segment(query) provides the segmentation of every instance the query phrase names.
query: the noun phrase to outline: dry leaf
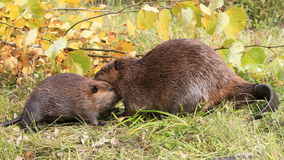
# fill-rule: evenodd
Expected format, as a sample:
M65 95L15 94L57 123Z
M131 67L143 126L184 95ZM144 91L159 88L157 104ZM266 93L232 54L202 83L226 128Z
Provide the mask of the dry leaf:
M58 134L59 130L55 127L53 135L54 135L55 138Z
M128 55L130 57L135 57L136 55L136 51L130 51Z
M57 155L59 157L63 157L63 153L62 152L58 152Z
M25 160L32 160L34 156L34 154L32 152L28 151L24 154Z
M105 143L111 141L109 139L105 139L104 136L102 139L98 141L90 147L98 147L105 144Z
M105 4L100 4L99 6L99 10L100 8L101 10L107 7L106 6Z
M16 113L14 113L14 119L18 117Z
M30 30L28 33L28 34L25 39L25 43L27 46L32 44L32 42L33 44L36 38L38 33L37 29L32 29L34 30Z
M53 17L54 16L50 13L47 13L45 16L46 19L49 19Z
M121 121L125 119L127 117L119 117L118 119Z
M22 160L25 159L19 156L17 156L15 160Z
M85 132L82 134L81 141L81 143L84 144L89 137L87 134L89 133Z
M113 146L114 146L118 145L119 141L118 139L112 138L110 141Z
M181 158L186 158L186 154L184 152L180 151Z

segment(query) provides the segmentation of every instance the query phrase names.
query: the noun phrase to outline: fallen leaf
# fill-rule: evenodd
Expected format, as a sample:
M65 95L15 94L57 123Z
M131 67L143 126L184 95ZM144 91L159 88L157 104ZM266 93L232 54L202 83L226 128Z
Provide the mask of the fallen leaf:
M24 158L25 156L25 160L32 160L34 156L34 155L31 151L27 151L26 153L25 151Z
M89 133L85 132L82 134L81 141L81 143L84 144L89 137L87 134Z
M27 37L26 35L25 44L27 45L31 45L33 42L34 44L34 42L36 38L38 33L37 29L34 29L29 31Z
M119 117L118 119L121 121L125 119L127 117Z
M17 156L15 160L22 160L25 159L19 156Z
M180 151L181 158L186 158L186 154L182 151Z
M105 144L106 143L110 141L109 139L105 139L104 136L102 139L98 141L90 147L98 147Z
M59 157L63 157L63 153L62 152L58 152L57 155Z
M59 130L55 127L53 135L54 135L55 138L58 134Z
M113 146L116 146L119 142L119 140L114 138L113 137L110 141Z

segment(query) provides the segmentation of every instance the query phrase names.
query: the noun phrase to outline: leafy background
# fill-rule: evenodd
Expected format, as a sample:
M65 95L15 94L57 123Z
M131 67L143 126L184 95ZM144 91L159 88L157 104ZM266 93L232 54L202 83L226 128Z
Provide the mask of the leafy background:
M250 0L228 1L217 0L203 1L154 1L150 2L105 0L99 1L59 0L50 1L22 0L3 0L0 4L0 35L1 39L0 54L0 77L2 90L0 95L1 121L9 120L21 114L25 99L36 84L46 77L61 72L72 72L91 78L102 65L116 57L126 56L141 57L152 48L166 40L176 38L194 38L199 39L216 50L227 64L238 74L245 79L253 83L265 83L272 86L283 102L284 57L283 52L283 11L284 1L271 0L267 1ZM47 125L46 129L38 133L25 133L16 125L0 129L1 148L0 155L5 159L26 158L33 157L39 159L57 158L68 159L109 158L132 159L136 157L141 159L158 158L168 159L193 158L204 159L227 155L234 155L242 153L269 159L283 159L283 104L281 103L278 113L268 113L263 120L251 123L246 122L254 113L256 107L247 106L239 110L231 110L230 104L206 114L189 115L182 117L169 115L162 120L144 115L136 115L122 122L118 119L109 119L110 126L96 128L88 125L83 122L70 125L59 124ZM120 103L118 107L124 106Z

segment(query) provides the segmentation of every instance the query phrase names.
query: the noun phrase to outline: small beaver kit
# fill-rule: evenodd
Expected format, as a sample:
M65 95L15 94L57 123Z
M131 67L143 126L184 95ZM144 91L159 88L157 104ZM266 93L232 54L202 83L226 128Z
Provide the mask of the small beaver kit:
M10 121L0 123L0 125L5 126L13 124L20 121L23 128L30 127L35 122L36 124L42 122L52 122L58 119L60 121L72 121L77 119L83 119L90 122L91 124L96 126L101 124L96 120L100 113L107 116L111 114L106 113L115 106L115 104L119 102L120 98L118 94L114 91L110 84L106 82L90 80L82 76L70 73L62 73L49 77L40 82L30 94L26 101L24 109L22 115Z
M219 104L225 99L235 101L239 106L258 99L267 99L269 104L254 118L260 118L262 112L269 111L274 111L278 108L279 102L278 97L271 87L265 84L253 84L246 81L241 78L232 71L215 51L200 41L193 39L174 39L163 43L157 46L146 54L143 58L120 58L116 59L102 67L96 74L94 78L96 80L108 82L114 87L123 100L125 107L124 115L131 115L135 114L137 110L141 109L165 111L174 114L184 111L190 113L194 112L199 103L205 103L203 110L205 111L213 108Z

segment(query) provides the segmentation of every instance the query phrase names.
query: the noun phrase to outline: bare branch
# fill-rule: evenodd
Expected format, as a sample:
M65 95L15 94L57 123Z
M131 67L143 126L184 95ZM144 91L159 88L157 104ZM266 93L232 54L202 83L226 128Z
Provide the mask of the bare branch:
M109 49L104 49L90 48L78 48L81 50L96 51L112 52L115 52L125 54L129 54L127 52L119 51L121 50ZM73 51L78 49L69 48L71 47L67 47L65 48L69 51Z
M268 48L268 49L273 48L277 48L284 47L284 45L276 46L269 46L255 45L247 45L249 46L244 46L244 48L255 47ZM230 48L228 47L223 46L219 48L214 48L214 50L228 49Z
M100 55L86 54L90 57L94 57L103 58L116 58L114 56Z

